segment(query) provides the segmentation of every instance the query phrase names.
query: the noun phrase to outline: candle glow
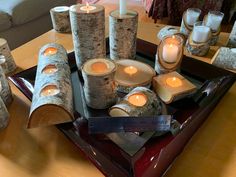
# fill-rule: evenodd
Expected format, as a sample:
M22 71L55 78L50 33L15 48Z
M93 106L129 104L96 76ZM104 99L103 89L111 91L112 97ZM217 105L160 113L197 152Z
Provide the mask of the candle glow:
M106 63L102 62L96 62L92 64L91 65L91 70L96 73L104 73L108 71L108 67Z
M48 56L53 55L57 53L57 49L53 47L48 47L50 48L45 49L44 54L43 52L44 56Z
M132 66L128 66L124 68L124 72L130 75L132 75L136 73L137 73L138 69L136 67Z
M146 95L145 95L142 93L137 93L135 94L134 94L128 97L128 102L133 105L136 106L140 107L145 105L147 101L147 99Z
M48 85L46 86L41 90L40 95L43 96L52 96L58 94L60 91L57 87L56 85Z
M87 3L86 1L86 5L81 7L80 10L85 11L87 12L85 13L89 13L91 11L96 9L96 7L94 6L89 5L88 1Z
M58 70L56 66L54 65L48 65L41 71L45 74L52 74L56 72Z
M182 84L182 82L179 78L175 77L171 77L166 79L166 83L168 86L176 88L176 87L180 87Z

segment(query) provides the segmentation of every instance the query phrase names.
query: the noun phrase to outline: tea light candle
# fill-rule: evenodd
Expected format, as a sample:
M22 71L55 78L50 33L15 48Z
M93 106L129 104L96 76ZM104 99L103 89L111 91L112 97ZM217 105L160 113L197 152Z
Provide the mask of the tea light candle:
M136 73L137 73L138 69L136 67L132 66L128 66L124 68L124 72L130 75L132 75Z
M45 49L44 54L43 52L44 56L48 56L53 55L57 53L57 49L53 47L48 47L50 48Z
M47 65L42 71L44 74L52 74L56 72L58 70L56 66L52 64Z
M121 59L123 60L118 60L116 61L117 67L117 71L116 71L114 79L118 86L118 91L126 93L130 92L132 89L138 86L140 86L149 87L151 83L152 79L156 74L154 69L150 66L145 63L143 63L139 61L127 59Z
M95 73L106 73L108 71L108 67L106 63L105 62L97 61L99 62L95 62L91 64L91 70Z
M209 26L213 31L217 31L219 28L223 19L224 15L222 12L216 11L210 11L208 14L206 24L206 26Z
M192 37L193 41L198 43L202 43L206 42L209 38L210 34L210 28L206 26L202 26L204 25L200 26L194 26Z
M201 11L200 9L193 8L189 8L188 10L187 8L186 19L186 20L188 24L189 25L193 26L194 24L198 19L200 15Z
M85 3L87 4L81 7L80 8L81 11L86 11L86 13L90 13L89 12L96 9L96 6L89 5L89 3L87 2Z
M147 88L143 87L136 87L128 94L123 98L115 105L111 107L109 111L109 115L113 117L132 116L138 117L141 116L152 116L161 114L162 110L162 106L160 101L157 97L155 93L151 90Z
M171 87L180 87L182 84L182 82L179 78L175 77L170 77L172 78L167 78L166 80L166 84Z
M52 96L58 94L60 91L56 85L48 85L46 86L41 90L40 95L43 96Z
M144 106L145 105L147 101L147 97L142 93L136 93L134 94L129 96L128 98L128 102L135 106Z
M124 15L127 14L127 0L120 0L119 3L120 7L119 5L120 9L120 15Z
M163 74L153 78L153 89L161 99L163 101L167 104L180 99L184 97L188 96L195 92L196 88L196 86L194 85L178 73L176 72L170 72L172 73Z

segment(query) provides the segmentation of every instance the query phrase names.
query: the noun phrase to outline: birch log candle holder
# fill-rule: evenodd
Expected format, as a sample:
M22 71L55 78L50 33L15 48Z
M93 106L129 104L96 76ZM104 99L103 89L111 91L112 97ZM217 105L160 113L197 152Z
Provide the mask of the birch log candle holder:
M72 121L74 119L73 114L73 103L71 82L70 75L70 69L68 64L68 60L66 51L63 46L55 43L51 43L42 47L39 52L39 57L36 76L34 89L32 103L27 127L31 128L35 127L61 123Z
M73 39L76 61L78 69L80 69L84 62L85 62L89 59L96 58L103 58L106 56L105 29L105 16L104 7L100 5L90 5L78 4L70 7L70 15L71 27Z
M235 71L236 71L236 48L230 48L222 47L219 49L218 50L213 57L212 61L211 62L212 64L225 69L229 69Z
M109 115L113 117L133 116L135 117L148 116L152 116L161 114L162 110L162 106L161 102L157 97L155 93L149 89L144 87L136 87L119 102L115 105L111 107L109 111Z
M204 25L204 23L202 22L197 22L194 24L194 28L191 34L190 34L186 44L186 47L189 53L193 55L200 56L205 56L208 52L210 48L209 41L211 38L211 31L209 27Z
M0 130L6 128L9 122L9 114L7 109L2 99L1 98L0 96Z
M224 15L224 13L217 11L209 11L207 15L204 18L204 22L206 26L210 27L212 33L211 37L209 41L209 45L215 45L217 42L219 38L219 36L221 29L221 23L223 19Z
M1 66L3 67L5 74L8 74L12 72L16 69L16 65L12 55L11 54L10 49L6 40L2 38L0 38L0 55L3 55L5 58L5 60L3 61L1 61ZM3 60L3 57L1 57L2 59Z
M156 73L154 69L150 66L149 65L135 60L124 59L122 60L117 60L116 62L117 66L117 70L115 74L115 78L114 79L117 85L117 90L124 93L128 93L136 87L141 86L149 88L151 85L152 78L156 75Z
M187 9L183 14L180 30L180 33L184 34L186 38L188 37L191 32L193 28L194 23L197 21L198 21L199 17L201 13L201 10L197 8L191 8Z
M158 46L157 51L155 65L155 71L159 74L167 73L170 72L174 71L178 69L181 63L183 55L183 39L178 35L174 35L170 36L167 36L162 40Z
M90 107L96 109L104 109L109 107L116 103L117 97L116 90L116 86L114 81L114 77L116 70L116 65L112 60L104 59L92 59L87 61L86 61L82 67L82 74L84 81L84 92L86 104Z
M0 65L0 97L1 97L3 101L6 106L10 105L10 104L13 100L11 89L6 77L4 71Z
M67 33L71 31L71 28L69 16L69 7L65 6L57 6L59 7L55 7L50 10L50 12L52 23L54 30L58 31L56 32Z
M138 13L134 11L129 10L124 14L120 14L120 10L115 10L110 13L109 18L109 36L110 54L110 58L114 60L127 58L125 59L134 59L136 55L136 41L138 22Z
M227 45L227 47L231 47L236 48L236 22L235 20L234 25L230 34L229 39Z
M182 76L176 72L173 72L165 74L156 76L153 80L153 89L161 99L163 101L167 104L185 97L194 93L196 89L196 86L194 85Z

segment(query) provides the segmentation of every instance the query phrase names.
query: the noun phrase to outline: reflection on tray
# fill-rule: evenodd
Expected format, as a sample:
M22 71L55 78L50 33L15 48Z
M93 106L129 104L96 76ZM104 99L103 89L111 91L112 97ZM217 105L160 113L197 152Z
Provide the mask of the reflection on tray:
M235 81L235 75L230 72L202 62L185 57L183 61L179 72L194 83L198 87L197 91L193 96L185 98L167 105L167 114L171 114L181 125L181 132L175 136L170 133L157 137L153 137L154 133L150 132L144 133L140 136L133 133L128 133L129 135L123 133L119 134L99 135L90 135L88 132L88 124L87 120L83 118L108 116L107 110L94 110L86 106L83 100L81 79L81 75L78 74L73 53L68 54L72 73L71 75L73 86L75 115L79 118L72 123L58 125L58 127L99 169L107 176L118 176L155 177L163 174L167 168L174 159L181 151L183 147L206 118L208 114L212 111L217 103ZM10 80L25 94L27 98L31 99L36 67L34 67L10 77ZM145 61L152 66L154 65L154 58L157 46L142 40L137 40L137 60ZM119 138L128 135L125 140Z

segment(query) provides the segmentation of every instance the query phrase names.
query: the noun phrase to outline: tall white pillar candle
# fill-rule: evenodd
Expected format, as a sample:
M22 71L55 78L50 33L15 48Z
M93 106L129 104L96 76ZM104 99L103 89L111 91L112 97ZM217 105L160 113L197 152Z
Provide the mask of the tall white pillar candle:
M210 32L210 28L206 26L195 26L193 30L193 37L192 37L194 42L202 43L207 41L209 38Z
M119 3L120 7L119 5L120 9L120 14L122 15L127 14L127 0L120 0L120 5Z

